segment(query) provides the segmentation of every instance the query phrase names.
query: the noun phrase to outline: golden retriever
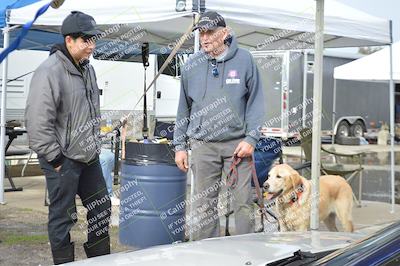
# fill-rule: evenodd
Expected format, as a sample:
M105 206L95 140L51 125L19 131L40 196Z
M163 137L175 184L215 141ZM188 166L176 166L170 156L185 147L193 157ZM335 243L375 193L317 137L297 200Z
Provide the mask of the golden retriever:
M268 174L268 178L263 185L269 200L275 199L276 210L281 231L305 231L309 229L310 223L310 210L312 194L311 187L311 182L303 177L296 171L287 164L281 164L273 167ZM335 220L336 215L346 232L353 232L352 213L352 207L353 203L352 194L352 190L350 186L343 177L332 175L325 175L320 177L319 181L320 187L319 212L319 219L324 222L327 227L330 231L337 231Z

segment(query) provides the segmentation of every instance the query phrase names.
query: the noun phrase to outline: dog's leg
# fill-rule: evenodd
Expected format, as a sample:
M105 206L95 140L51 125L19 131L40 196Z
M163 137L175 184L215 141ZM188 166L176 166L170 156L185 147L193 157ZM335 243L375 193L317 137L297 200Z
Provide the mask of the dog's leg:
M308 231L309 227L309 224L303 223L297 227L295 231L304 232Z
M338 216L339 220L340 220L345 232L353 232L354 230L354 228L352 220L350 220L345 217L342 217L341 219L340 215Z
M352 221L350 220L349 220L345 223L344 227L346 232L354 232L354 226Z
M286 211L279 211L279 208L277 208L277 212L276 212L278 220L279 226L279 231L281 232L285 232L289 231L289 228L287 226L287 216L285 212Z
M289 231L285 224L285 223L280 221L279 223L280 231L281 232L288 232Z
M333 231L337 232L338 230L336 226L335 220L336 216L336 214L334 213L330 213L327 218L323 221L326 226L327 227L329 231Z
M352 200L350 200L345 201L336 201L335 206L336 215L337 215L344 229L344 231L349 232L353 232L354 228L352 220Z

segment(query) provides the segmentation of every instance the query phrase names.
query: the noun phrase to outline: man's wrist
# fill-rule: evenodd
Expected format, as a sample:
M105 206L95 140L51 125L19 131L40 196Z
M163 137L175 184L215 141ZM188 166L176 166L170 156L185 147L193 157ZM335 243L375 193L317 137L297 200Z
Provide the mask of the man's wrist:
M181 145L176 145L175 148L175 152L185 151L186 153L187 149L187 146L184 144L179 144Z
M247 136L242 140L249 144L253 147L255 148L255 147L257 143L259 141L254 138L250 136Z

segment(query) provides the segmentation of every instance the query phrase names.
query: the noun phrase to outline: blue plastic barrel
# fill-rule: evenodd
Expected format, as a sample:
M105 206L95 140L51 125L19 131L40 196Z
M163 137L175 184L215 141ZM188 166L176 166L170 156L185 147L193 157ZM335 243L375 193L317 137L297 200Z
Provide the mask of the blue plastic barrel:
M157 164L141 165L129 163L129 161L122 161L121 167L120 208L119 239L121 244L128 245L137 248L143 248L163 244L169 244L176 241L183 241L185 237L185 222L186 174L178 169L176 165L166 164Z

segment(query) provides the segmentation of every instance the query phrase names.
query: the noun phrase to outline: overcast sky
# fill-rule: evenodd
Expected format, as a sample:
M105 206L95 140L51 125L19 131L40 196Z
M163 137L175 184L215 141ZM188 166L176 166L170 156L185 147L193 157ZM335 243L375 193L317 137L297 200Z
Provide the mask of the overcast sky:
M390 19L393 21L393 37L395 42L400 40L400 0L337 0L342 3L353 7L370 14L379 17Z

